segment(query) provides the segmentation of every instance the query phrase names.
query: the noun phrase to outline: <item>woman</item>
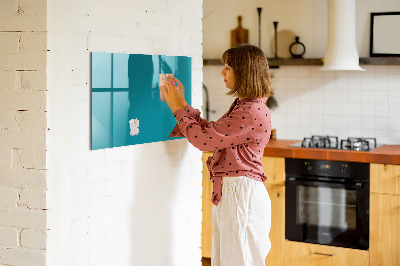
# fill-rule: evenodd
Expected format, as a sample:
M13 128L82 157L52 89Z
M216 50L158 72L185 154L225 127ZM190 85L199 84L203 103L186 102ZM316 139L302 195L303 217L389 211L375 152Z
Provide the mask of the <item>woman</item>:
M200 117L200 111L192 108L184 99L184 88L180 81L172 77L162 89L167 103L177 121L177 125L169 137L185 136L191 144L202 151L214 151L213 157L208 157L207 164L213 184L212 201L214 205L212 214L213 230L213 238L212 265L233 266L238 265L265 265L265 259L270 249L269 235L271 219L271 203L266 189L263 183L266 179L261 162L264 149L269 140L271 127L270 111L266 105L266 100L272 93L268 64L265 56L259 48L251 45L244 45L226 50L222 56L222 61L225 65L221 72L226 86L229 90L228 95L232 95L237 97L228 111L217 122L208 122Z

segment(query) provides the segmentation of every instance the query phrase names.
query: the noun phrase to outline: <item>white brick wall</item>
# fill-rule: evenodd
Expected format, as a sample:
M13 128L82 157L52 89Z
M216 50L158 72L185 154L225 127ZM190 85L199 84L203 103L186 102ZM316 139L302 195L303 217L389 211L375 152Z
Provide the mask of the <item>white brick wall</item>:
M189 145L185 139L101 150L90 151L90 69L89 52L135 53L192 56L192 103L197 108L201 106L202 62L202 0L125 0L111 1L77 0L63 1L48 1L48 53L47 78L48 96L47 100L48 112L47 152L48 184L47 202L48 214L47 264L60 266L79 265L201 265L201 182L202 178L201 153Z
M46 105L46 51L47 47L46 20L46 1L18 1L6 0L0 2L0 139L0 265L45 265L45 248L47 219L46 204Z

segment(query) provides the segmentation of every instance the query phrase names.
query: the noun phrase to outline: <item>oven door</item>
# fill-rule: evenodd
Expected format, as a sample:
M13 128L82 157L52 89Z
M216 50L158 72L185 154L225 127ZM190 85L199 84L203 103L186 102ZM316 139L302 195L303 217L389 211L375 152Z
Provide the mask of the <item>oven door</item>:
M310 178L286 177L286 205L285 212L286 218L285 229L286 239L296 241L360 249L367 250L369 245L369 187L368 183L354 183L323 181L317 179L310 181Z

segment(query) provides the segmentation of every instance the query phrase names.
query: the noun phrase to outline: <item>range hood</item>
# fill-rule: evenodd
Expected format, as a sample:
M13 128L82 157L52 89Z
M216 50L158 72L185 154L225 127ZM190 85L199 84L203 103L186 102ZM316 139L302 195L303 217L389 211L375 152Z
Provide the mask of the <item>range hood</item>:
M355 6L356 8L355 0L328 0L328 40L327 47L325 52L323 65L319 70L326 71L334 71L347 70L366 71L359 66L359 57L356 46L356 21L355 17L356 13Z

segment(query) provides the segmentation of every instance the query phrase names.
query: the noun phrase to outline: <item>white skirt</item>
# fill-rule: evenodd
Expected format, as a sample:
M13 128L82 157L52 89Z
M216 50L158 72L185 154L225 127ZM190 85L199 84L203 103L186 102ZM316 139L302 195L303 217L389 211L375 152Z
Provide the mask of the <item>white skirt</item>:
M269 236L271 221L271 202L267 191L263 183L243 176L237 177L222 177L222 195L221 200L217 206L213 205L212 216L213 229L212 246L212 266L261 266L265 265L265 259L271 247Z

